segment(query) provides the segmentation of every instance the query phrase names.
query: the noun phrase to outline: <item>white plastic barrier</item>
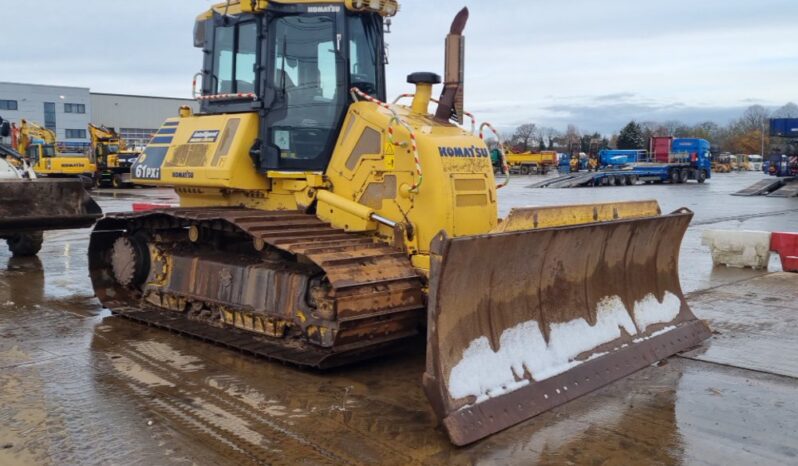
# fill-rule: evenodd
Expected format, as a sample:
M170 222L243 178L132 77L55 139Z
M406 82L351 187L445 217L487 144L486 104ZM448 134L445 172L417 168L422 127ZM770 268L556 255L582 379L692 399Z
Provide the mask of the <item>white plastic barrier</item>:
M702 236L702 244L710 248L714 265L725 265L731 267L749 267L755 269L766 269L770 259L770 245L771 233L762 231L716 230L705 230Z

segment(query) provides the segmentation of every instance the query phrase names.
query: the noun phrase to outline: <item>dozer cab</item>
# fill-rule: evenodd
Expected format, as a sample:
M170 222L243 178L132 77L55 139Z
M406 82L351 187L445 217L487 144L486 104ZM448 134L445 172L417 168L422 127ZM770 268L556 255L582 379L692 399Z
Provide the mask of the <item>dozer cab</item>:
M0 117L0 239L4 239L13 255L18 256L30 256L38 253L43 243L43 231L52 230L90 227L102 214L101 210L85 190L81 181L73 179L37 179L36 174L23 157L10 146L3 143L2 139L10 135L9 128Z
M257 355L302 366L329 368L395 351L427 334L427 364L422 384L451 441L459 445L471 443L696 344L708 335L707 327L693 316L680 289L677 261L681 239L693 214L685 209L662 216L656 201L516 209L500 222L497 207L497 186L483 132L492 128L488 123L463 128L463 57L467 9L458 14L447 37L445 76L414 72L407 80L417 88L407 105L386 103L384 21L400 9L396 1L232 1L214 6L197 19L194 44L203 49L199 115L185 107L163 124L131 170L135 183L173 187L181 200L177 208L107 215L93 230L89 254L92 283L101 302L116 314ZM433 100L433 85L443 82L442 94Z

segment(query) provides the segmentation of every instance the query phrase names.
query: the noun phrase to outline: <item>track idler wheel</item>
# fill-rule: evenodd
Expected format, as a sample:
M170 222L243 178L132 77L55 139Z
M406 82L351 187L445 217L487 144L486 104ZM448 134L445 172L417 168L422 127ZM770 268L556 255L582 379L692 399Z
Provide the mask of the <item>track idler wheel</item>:
M150 266L150 256L146 243L143 239L132 236L123 236L116 239L111 250L111 260L112 270L114 277L118 283L126 287L134 286L142 284L149 274Z

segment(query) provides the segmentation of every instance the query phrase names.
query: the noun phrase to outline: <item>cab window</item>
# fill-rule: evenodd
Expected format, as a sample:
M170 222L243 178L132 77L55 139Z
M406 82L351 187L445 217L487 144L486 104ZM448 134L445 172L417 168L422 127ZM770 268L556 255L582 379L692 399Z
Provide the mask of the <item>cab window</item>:
M380 58L379 50L380 44L379 38L382 25L377 18L371 15L354 15L348 17L349 29L349 41L350 73L352 85L358 88L362 91L375 97L381 98L378 73Z
M255 91L255 69L257 45L257 30L255 22L244 22L236 25L221 27L217 27L214 34L215 50L213 65L212 87L215 94L246 93Z
M341 55L337 50L336 31L333 17L322 15L288 16L277 18L273 21L271 29L274 36L274 49L272 57L274 68L273 85L286 110L272 122L270 143L279 149L281 161L321 160L325 158L336 135L335 131L344 112L347 98Z

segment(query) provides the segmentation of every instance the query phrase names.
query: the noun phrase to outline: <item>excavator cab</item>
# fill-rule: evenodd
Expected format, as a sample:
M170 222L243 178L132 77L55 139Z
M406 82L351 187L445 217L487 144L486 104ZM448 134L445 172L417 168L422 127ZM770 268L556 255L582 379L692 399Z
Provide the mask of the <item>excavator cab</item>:
M350 89L354 87L381 100L385 99L383 24L382 16L374 12L353 12L341 5L291 4L271 3L267 11L242 13L233 17L215 11L211 17L197 23L194 43L206 50L202 73L202 94L216 96L201 102L202 113L257 112L261 115L259 137L252 147L250 153L259 170L320 171L327 167L350 101Z
M39 143L35 143L26 148L26 156L32 165L36 165L40 160L44 160L49 158L56 157L57 152L55 146L51 144Z

